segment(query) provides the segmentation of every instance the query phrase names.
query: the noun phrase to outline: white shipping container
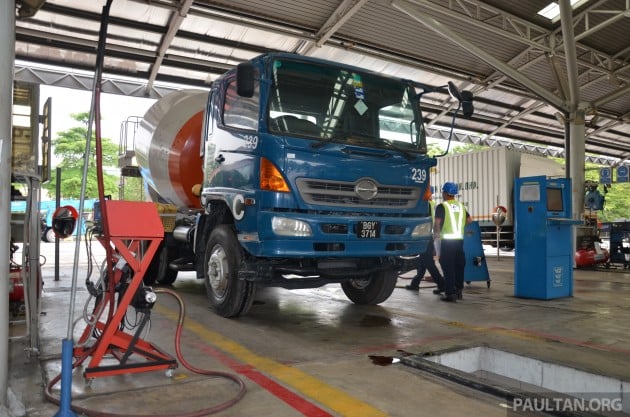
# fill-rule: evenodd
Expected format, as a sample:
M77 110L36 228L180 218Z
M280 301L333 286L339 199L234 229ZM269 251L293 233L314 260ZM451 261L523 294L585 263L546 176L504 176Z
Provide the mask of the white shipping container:
M492 220L492 214L497 206L504 206L507 210L507 215L503 227L510 229L513 225L513 187L515 178L542 175L553 177L564 176L564 168L556 162L546 157L517 150L503 147L494 147L483 150L445 156L438 159L437 166L431 170L431 183L434 188L434 199L437 203L441 202L441 187L444 182L450 181L458 184L458 200L464 203L473 219L478 222L482 230L492 228L497 229Z

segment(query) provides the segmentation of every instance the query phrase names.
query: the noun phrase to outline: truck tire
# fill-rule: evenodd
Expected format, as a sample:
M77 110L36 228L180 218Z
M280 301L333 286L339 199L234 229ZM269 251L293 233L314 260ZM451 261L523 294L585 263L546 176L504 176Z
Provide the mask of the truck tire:
M169 268L169 264L174 257L172 253L178 251L174 248L168 248L167 246L163 246L158 252L156 256L159 260L157 274L156 278L156 282L161 285L172 285L175 281L178 274L178 270Z
M242 251L232 227L224 224L217 227L213 230L207 243L204 258L204 279L207 295L214 310L218 315L228 318L235 317L246 314L252 305L255 288L255 284L247 281L238 279L238 273L242 255Z
M170 268L168 268L168 263L166 269L165 267L165 272L162 274L158 274L157 283L163 285L172 285L176 280L178 275L178 271Z
M158 248L155 255L151 261L143 278L144 285L151 286L156 284L165 285L172 285L175 281L179 272L168 267L170 261L169 254L169 250L165 245L163 241Z
M395 289L398 277L396 273L392 271L377 271L364 278L351 279L341 283L341 287L348 298L353 302L357 304L365 304L374 305L383 302L389 298Z

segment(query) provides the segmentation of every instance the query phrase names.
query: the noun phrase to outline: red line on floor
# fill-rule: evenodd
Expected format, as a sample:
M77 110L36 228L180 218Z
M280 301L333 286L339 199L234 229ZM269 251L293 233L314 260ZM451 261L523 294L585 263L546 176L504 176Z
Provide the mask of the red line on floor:
M335 417L307 400L282 386L256 370L249 365L237 361L222 352L207 345L196 343L194 347L204 352L217 359L236 372L245 376L305 416L310 417Z

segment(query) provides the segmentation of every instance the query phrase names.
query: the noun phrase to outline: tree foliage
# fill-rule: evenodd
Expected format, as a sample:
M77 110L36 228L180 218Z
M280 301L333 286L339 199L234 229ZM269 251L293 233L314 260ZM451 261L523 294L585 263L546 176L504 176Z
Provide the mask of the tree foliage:
M489 149L489 147L485 145L473 144L458 144L454 146L453 145L451 153L452 152L454 154L458 154L471 152L476 151Z
M598 212L598 220L602 222L609 222L630 219L630 183L614 183L609 187L605 187L600 184L597 189L605 196L604 210ZM595 182L599 182L599 173L602 166L587 162L585 170L585 180Z
M440 145L436 143L429 143L427 146L427 153L430 157L431 156L441 155L444 151Z
M59 133L57 137L52 142L54 154L59 161L57 166L61 171L61 181L60 186L61 198L76 199L80 197L88 129L89 113L85 112L70 115L79 125ZM86 186L85 198L98 198L98 189L96 173L96 164L95 149L96 141L93 134L91 141L91 148L89 156L88 174ZM115 167L117 163L118 146L113 143L110 138L102 138L102 161L103 167ZM118 192L118 176L103 172L104 194L115 196ZM57 172L53 170L51 177L51 181L42 185L52 198L56 197Z
M144 190L144 183L142 178L132 177L125 177L124 180L123 191L123 195L121 199L131 201L145 201Z

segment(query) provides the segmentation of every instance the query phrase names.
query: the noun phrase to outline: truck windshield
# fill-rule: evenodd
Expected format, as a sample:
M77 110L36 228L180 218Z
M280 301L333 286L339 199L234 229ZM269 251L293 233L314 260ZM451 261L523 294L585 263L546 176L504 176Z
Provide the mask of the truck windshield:
M321 64L288 60L275 60L272 65L269 101L268 127L270 132L336 142L422 153L426 153L426 140L419 106L414 87L406 82L369 73L354 72L344 68Z

